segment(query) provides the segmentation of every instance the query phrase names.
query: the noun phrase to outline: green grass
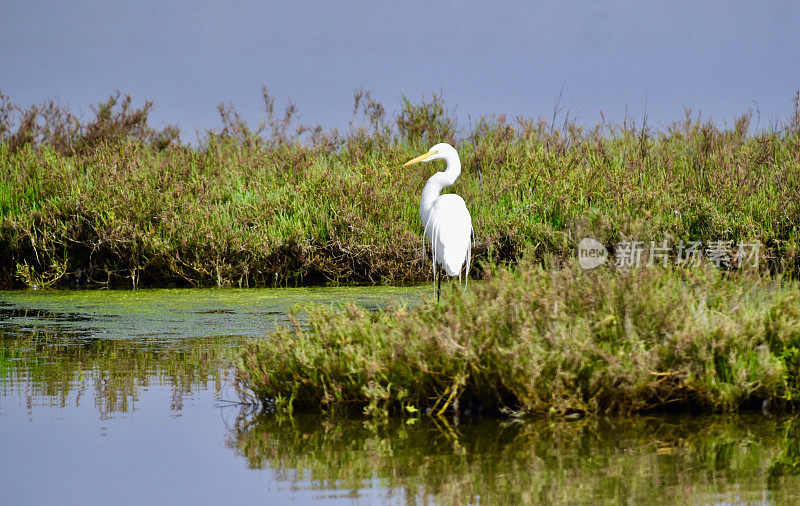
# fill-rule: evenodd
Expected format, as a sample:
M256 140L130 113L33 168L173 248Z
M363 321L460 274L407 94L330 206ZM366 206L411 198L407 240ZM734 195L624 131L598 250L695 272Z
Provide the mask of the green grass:
M119 133L121 126L99 113L94 125L111 122L113 127L88 129L71 143L64 140L20 142L30 136L0 135L0 286L22 285L16 265L30 265L35 275L47 280L65 270L61 285L74 281L76 270L95 283L157 285L271 285L363 282L370 283L414 283L430 277L422 249L417 199L426 180L438 167L424 165L405 170L401 164L440 140L456 138L456 125L438 97L418 105L405 101L398 118L387 118L383 108L361 95L356 107L362 119L345 134L300 128L301 137L288 136L292 110L282 120L268 116L268 125L253 131L229 110L223 110L223 130L209 133L197 147L154 141L158 133ZM800 254L800 128L794 122L779 130L754 134L749 129L746 114L730 130L689 118L661 131L635 127L599 127L590 131L570 124L556 130L543 122L484 118L457 142L465 171L451 190L463 196L472 214L476 232L475 261L488 264L516 260L526 251L540 259L570 257L579 238L590 234L611 248L619 240L708 240L762 241L770 270L798 274ZM110 132L107 139L86 140L90 132Z
M625 272L602 269L585 272L576 267L549 271L525 259L516 269L499 269L465 293L455 290L439 304L432 302L410 310L401 308L371 314L353 307L342 313L321 309L311 316L308 327L284 328L249 345L240 358L236 382L247 398L278 411L354 409L372 415L462 412L516 415L554 415L626 413L660 409L734 411L743 407L788 407L800 400L800 309L797 284L746 272L727 274L715 268L689 270L646 268Z

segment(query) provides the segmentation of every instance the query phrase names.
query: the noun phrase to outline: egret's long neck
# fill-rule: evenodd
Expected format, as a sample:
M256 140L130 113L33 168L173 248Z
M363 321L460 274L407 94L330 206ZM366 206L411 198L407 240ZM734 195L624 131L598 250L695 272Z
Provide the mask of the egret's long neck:
M458 154L445 156L446 166L445 171L436 173L430 177L424 187L421 195L420 210L420 216L424 227L427 223L429 214L433 205L443 189L453 184L459 176L461 172L461 163Z

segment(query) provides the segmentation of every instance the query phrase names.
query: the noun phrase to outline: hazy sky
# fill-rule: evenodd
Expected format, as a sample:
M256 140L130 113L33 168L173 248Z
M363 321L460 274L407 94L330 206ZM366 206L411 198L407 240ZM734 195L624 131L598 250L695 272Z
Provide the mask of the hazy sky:
M550 117L563 84L562 104L586 123L594 124L602 110L610 121L620 121L626 113L640 121L646 107L649 123L658 126L680 119L686 106L722 124L749 108L760 109L762 127L791 115L793 94L800 86L800 3L791 1L706 2L578 1L510 3L500 8L487 1L443 2L227 2L215 1L170 2L4 1L0 9L0 91L26 106L52 96L89 118L91 106L116 89L132 95L137 104L148 98L154 101L153 124L177 123L188 140L195 140L195 131L220 126L216 105L228 101L253 123L261 116L260 86L267 85L282 109L288 99L295 101L303 122L343 127L350 121L354 89L366 88L392 112L403 94L415 100L439 90L462 122L486 113Z

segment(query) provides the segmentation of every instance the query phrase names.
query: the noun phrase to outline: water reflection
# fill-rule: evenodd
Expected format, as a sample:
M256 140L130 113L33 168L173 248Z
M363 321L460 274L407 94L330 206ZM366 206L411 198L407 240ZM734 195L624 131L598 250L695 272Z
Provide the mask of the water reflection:
M142 392L153 387L170 390L170 410L179 412L188 393L211 389L217 394L226 383L225 378L245 338L264 335L279 324L288 322L291 310L299 310L298 321L304 320L302 310L312 304L334 304L349 301L365 307L380 307L389 304L418 303L421 289L384 287L372 288L343 287L323 289L181 290L5 292L0 295L0 398L20 397L27 406L79 407L89 396L102 417L134 410Z
M316 490L324 498L327 490L348 490L353 497L380 486L386 497L403 498L408 502L464 503L511 503L698 502L794 502L800 499L798 438L800 423L797 419L771 419L760 416L664 416L611 420L597 419L569 423L543 420L524 423L504 423L493 419L456 425L424 417L413 425L397 422L378 425L360 420L325 420L318 417L284 417L264 415L242 415L228 437L228 444L247 460L249 467L270 469L276 479L288 488Z
M773 419L761 416L645 417L623 420L593 419L570 423L542 420L516 424L489 420L460 422L424 417L411 424L398 421L377 424L357 419L334 420L313 416L282 417L233 411L221 418L220 399L235 398L225 377L244 340L287 318L290 308L302 304L349 300L377 308L386 299L387 291L336 291L174 291L82 293L3 293L0 302L0 425L9 438L0 456L0 488L9 503L85 502L84 476L102 474L135 499L141 487L130 474L149 484L157 482L163 502L243 501L278 502L285 500L365 500L371 502L501 503L732 502L797 503L800 499L800 421L791 418ZM58 477L59 489L40 487L41 475ZM420 289L395 292L395 301L420 297ZM64 454L82 455L72 466L61 465ZM205 490L186 476L207 475ZM153 471L154 455L171 463ZM6 495L6 484L25 484Z
M89 338L81 335L34 330L23 336L0 338L0 395L7 397L15 396L24 399L28 406L43 402L55 407L80 406L86 396L90 397L101 416L133 410L142 391L153 385L169 388L171 392L170 410L181 410L184 396L192 392L213 387L217 392L221 389L228 365L233 361L242 338L220 337L168 341L116 340Z
M56 291L0 292L0 431L4 435L0 461L0 504L142 504L265 503L263 474L249 470L241 458L221 443L237 410L226 402L237 397L226 376L246 338L264 335L277 324L288 321L290 311L297 308L299 322L304 318L302 310L313 304L353 303L368 306L419 302L421 288L356 288L271 290L226 290ZM290 491L267 501L278 503L304 498ZM87 485L86 476L103 476L101 481Z

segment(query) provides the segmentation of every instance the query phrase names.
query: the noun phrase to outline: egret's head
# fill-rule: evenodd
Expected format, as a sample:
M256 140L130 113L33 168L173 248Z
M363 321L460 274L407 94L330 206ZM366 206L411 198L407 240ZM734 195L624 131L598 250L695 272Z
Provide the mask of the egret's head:
M402 166L408 166L420 162L428 162L439 159L445 159L454 157L458 159L457 151L450 145L446 143L439 143L430 148L428 152L413 159L407 162Z

